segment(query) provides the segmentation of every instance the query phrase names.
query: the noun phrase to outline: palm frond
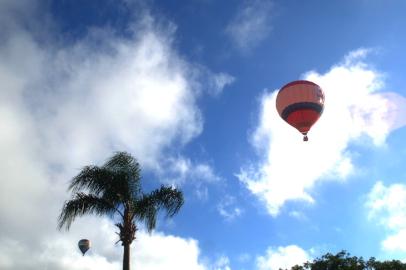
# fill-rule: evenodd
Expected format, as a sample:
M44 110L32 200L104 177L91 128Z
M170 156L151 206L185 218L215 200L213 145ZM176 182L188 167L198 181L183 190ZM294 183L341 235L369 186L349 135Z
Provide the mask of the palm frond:
M140 201L135 202L134 212L132 218L136 217L139 221L144 222L147 228L148 232L150 232L155 228L158 209L152 198L148 196L144 196Z
M155 228L156 222L157 214L159 210L166 210L167 216L172 216L177 213L184 202L183 196L182 192L174 188L170 187L161 186L161 188L154 191L149 194L144 194L142 199L134 202L133 206L134 210L132 218L137 217L140 221L144 221L146 225L149 232L150 232Z
M114 204L116 204L128 199L131 198L131 194L129 192L127 176L124 172L117 171L113 171L109 169L104 167L92 166L85 166L78 175L74 177L69 187L72 192L80 192L85 190L92 194L97 196L102 197L107 200Z
M171 217L177 213L180 209L184 202L183 193L179 190L175 188L162 185L160 188L150 193L149 196L154 199L153 200L159 209L167 210L166 211L168 216Z
M102 166L105 168L107 168L113 171L121 171L126 172L130 176L136 180L140 180L140 168L139 164L136 159L126 152L117 152Z
M121 176L122 183L123 189L127 191L127 195L129 199L137 199L142 195L140 182L141 178L141 171L140 166L136 159L126 152L118 152L110 158L102 167L106 169L115 173L116 174Z
M73 178L71 183L68 189L74 192L78 192L87 189L96 195L103 193L110 187L112 182L116 177L113 172L101 167L95 166L85 166L78 175Z
M91 195L79 192L80 193L76 193L72 200L66 201L63 207L60 215L58 221L58 228L61 229L64 227L68 230L76 217L82 216L86 214L94 214L98 215L111 214L117 211L114 205L107 201L94 195Z

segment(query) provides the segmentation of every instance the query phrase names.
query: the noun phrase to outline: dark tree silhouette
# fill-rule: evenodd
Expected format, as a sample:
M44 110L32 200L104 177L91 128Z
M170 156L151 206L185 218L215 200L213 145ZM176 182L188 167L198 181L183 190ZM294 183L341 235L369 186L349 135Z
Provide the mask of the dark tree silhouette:
M95 166L87 166L82 169L78 175L73 178L68 189L72 192L72 199L65 202L58 220L58 228L68 230L76 217L82 216L87 214L104 215L118 217L120 222L115 225L119 228L118 236L124 248L123 263L123 270L130 270L130 246L134 239L137 229L137 222L145 222L147 228L150 233L155 228L158 210L165 210L168 217L174 216L179 210L184 202L183 195L181 191L173 187L163 186L147 194L142 192L140 180L141 180L139 163L129 154L125 152L119 152L114 155L101 167Z
M321 257L314 260L310 262L307 262L302 265L297 265L292 267L291 270L406 270L406 264L398 260L384 261L382 262L378 261L373 257L366 261L361 257L351 256L347 251L341 251L336 254L327 253Z

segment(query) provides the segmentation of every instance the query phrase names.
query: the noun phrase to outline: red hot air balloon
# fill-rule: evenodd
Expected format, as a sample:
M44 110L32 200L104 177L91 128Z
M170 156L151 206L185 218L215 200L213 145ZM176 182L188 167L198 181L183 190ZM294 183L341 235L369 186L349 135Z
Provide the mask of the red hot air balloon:
M318 120L322 113L324 108L324 102L325 98L322 89L316 84L312 82L304 80L299 80L288 83L279 90L276 100L276 108L281 118L304 135L303 140L306 141L308 140L307 134L314 123Z

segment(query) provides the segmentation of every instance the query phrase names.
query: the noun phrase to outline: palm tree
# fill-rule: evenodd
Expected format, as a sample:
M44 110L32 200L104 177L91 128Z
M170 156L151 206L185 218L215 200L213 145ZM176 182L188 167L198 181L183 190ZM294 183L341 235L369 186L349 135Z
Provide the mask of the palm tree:
M175 188L162 185L161 187L147 194L142 192L141 187L140 167L138 162L129 154L125 152L118 152L111 157L103 166L87 166L82 169L78 175L73 178L68 189L72 192L72 199L65 202L58 220L58 228L68 230L75 218L86 214L107 215L114 218L119 218L120 222L115 224L119 230L117 233L124 249L123 262L123 270L130 270L130 245L135 238L135 234L137 230L136 222L145 222L147 228L150 233L155 227L158 210L166 210L167 216L172 217L177 213L184 202L183 195L181 191Z

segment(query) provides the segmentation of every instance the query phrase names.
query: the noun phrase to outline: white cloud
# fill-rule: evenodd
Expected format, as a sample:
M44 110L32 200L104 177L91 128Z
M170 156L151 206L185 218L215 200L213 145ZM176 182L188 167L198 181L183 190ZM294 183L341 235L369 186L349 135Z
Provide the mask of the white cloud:
M142 38L134 43L118 40L111 49L115 51L114 55L87 54L87 59L85 63L81 63L83 50L76 54L69 49L59 53L57 66L63 65L73 59L77 61L68 64L69 72L67 81L61 81L65 93L52 98L53 103L58 107L49 109L57 112L51 119L44 119L45 124L54 128L45 139L56 144L52 149L60 148L60 144L72 151L74 160L83 161L83 157L88 157L94 160L97 154L109 152L111 148L119 149L125 147L139 158L145 166L157 167L158 161L164 149L177 141L182 144L187 142L201 132L202 124L200 113L195 104L195 95L187 78L186 63L182 62L170 48L169 40L155 32L149 31L141 34ZM75 70L70 70L72 64ZM52 156L58 155L53 151ZM95 153L96 148L100 151Z
M114 245L117 239L116 229L108 219L85 218L74 225L69 233L59 233L53 232L44 238L37 249L28 248L25 244L15 240L2 241L0 247L0 265L1 269L90 269L120 269L122 264L122 246L118 244ZM202 270L207 269L205 265L199 262L199 255L200 251L196 240L183 238L158 232L150 235L143 231L138 231L136 240L131 244L131 265L136 269L155 270L159 269ZM85 237L92 241L92 248L83 257L77 246L77 241Z
M252 49L265 39L271 30L270 21L272 6L270 1L266 0L256 0L254 1L246 1L242 7L238 11L234 18L231 21L226 28L226 32L231 38L237 47L244 52L248 51Z
M367 57L368 55L369 54L374 52L374 50L370 48L359 48L359 49L349 52L344 58L343 64L347 66L349 66L353 64L355 62L359 60Z
M209 88L209 93L214 96L219 96L223 91L225 87L226 86L233 83L235 80L236 79L232 76L226 73L219 73L212 76L212 87Z
M226 195L220 202L217 206L217 209L220 215L228 221L231 221L240 216L243 214L243 210L239 207L236 205L236 201L235 197L228 195Z
M382 75L363 62L362 58L365 54L365 50L352 52L346 57L344 62L334 66L323 75L313 71L306 73L304 78L313 81L322 87L326 97L325 108L322 116L309 133L309 141L305 143L301 141L301 136L297 131L282 120L277 113L275 107L276 91L263 94L261 101L261 109L258 125L252 137L252 143L263 156L263 161L256 165L242 169L238 176L248 189L264 201L270 214L277 215L287 200L301 200L310 203L314 203L314 198L309 194L316 181L335 178L344 179L355 170L349 145L352 142L368 144L368 140L373 145L378 146L384 144L386 138L393 129L406 125L404 110L402 106L406 101L404 97L392 92L382 92L384 86Z
M194 70L191 70L191 76L195 77L195 80L199 82L195 86L200 92L208 94L213 97L218 97L222 94L226 87L232 84L236 80L233 76L229 74L224 72L220 72L216 73L204 66L198 65L196 64Z
M289 214L289 216L298 220L304 221L308 220L308 218L303 212L299 211L290 211Z
M393 184L389 186L385 186L382 182L377 182L369 193L366 202L366 206L368 210L368 216L370 220L377 220L381 226L382 226L390 233L382 243L382 248L387 251L406 251L406 185L402 184Z
M208 184L215 184L222 180L222 178L216 174L213 168L209 163L205 162L194 162L187 158L180 156L176 158L171 157L167 159L161 163L161 167L158 171L158 175L163 179L162 181L168 184L175 185L183 185L187 184L193 186L196 197L201 200L208 201L209 195Z
M207 163L193 163L190 159L182 157L177 157L179 158L174 158L168 159L169 165L165 165L171 168L172 172L176 175L177 179L174 180L178 182L182 182L189 178L195 181L200 181L215 182L220 180L221 178L216 175L212 167Z
M137 254L137 248L134 246L134 255L133 264L135 269L156 270L161 269L202 270L206 269L206 266L199 262L199 254L198 241L191 239L185 239L174 236L166 236L162 234L155 234L151 236L144 234L139 237L139 239L135 244L139 241L139 249Z
M237 259L238 259L239 262L246 263L250 261L252 257L249 253L243 253L239 255Z
M137 25L132 37L124 39L101 29L94 30L85 37L72 43L53 42L52 33L39 37L26 27L28 18L45 29L52 30L45 11L32 1L25 1L28 5L20 5L15 1L1 1L0 6L1 37L0 50L0 130L0 149L2 156L0 163L0 269L118 269L121 264L121 247L112 245L117 239L112 224L103 219L91 218L79 219L69 233L56 232L56 220L64 201L68 195L66 191L67 183L79 170L82 166L94 163L99 164L114 151L121 150L129 151L141 161L143 168L159 169L160 160L167 158L168 149L180 147L199 135L202 129L202 118L196 102L199 93L195 76L189 76L195 67L184 61L172 47L173 32L166 33L155 25L151 16ZM134 246L133 261L142 269L205 269L198 261L199 253L198 243L194 240L156 233L148 237L141 231ZM95 243L89 256L81 257L76 248L77 241L86 236ZM209 166L200 165L195 168L201 177L216 178ZM145 258L153 258L152 263Z
M310 259L308 252L299 247L295 245L289 245L289 246L274 248L268 248L265 255L257 257L257 266L259 270L270 270L289 269L293 266L302 264Z
M177 158L171 158L166 161L169 163L164 166L165 169L161 176L163 179L165 176L167 183L179 185L185 183L187 183L194 186L194 191L197 198L204 201L208 201L209 195L208 184L213 184L217 183L223 179L215 173L213 168L210 164L206 163L199 163L193 162L189 159L184 157L179 157Z
M205 162L194 162L187 158L180 156L176 158L169 158L162 162L161 167L158 173L165 183L175 185L179 185L188 184L194 186L195 195L200 199L204 201L208 199L209 195L208 188L208 184L212 184L217 183L223 179L216 174L212 166Z
M214 264L211 268L213 270L231 270L230 263L230 261L228 257L223 255L224 256L221 256L216 260Z

